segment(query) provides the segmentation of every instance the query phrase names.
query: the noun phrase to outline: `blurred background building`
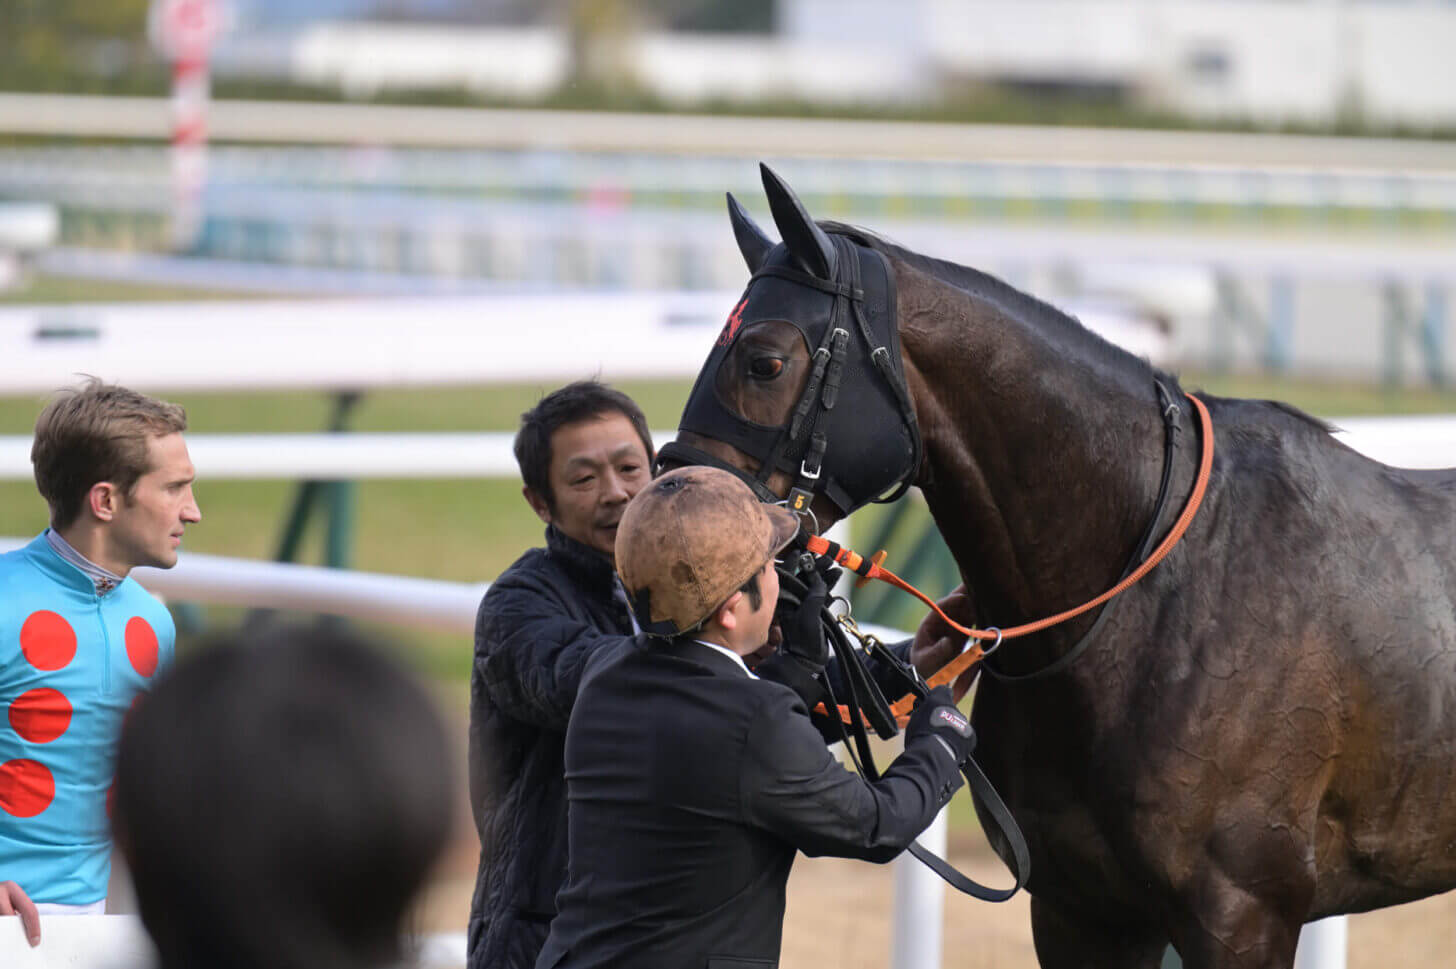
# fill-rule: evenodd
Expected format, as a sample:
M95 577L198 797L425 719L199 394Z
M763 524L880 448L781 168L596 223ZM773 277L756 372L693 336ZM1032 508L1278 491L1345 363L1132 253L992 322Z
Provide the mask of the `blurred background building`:
M916 103L955 97L979 86L999 86L1029 94L1067 92L1153 108L1193 119L1329 124L1343 118L1424 127L1456 124L1456 95L1447 54L1456 35L1456 6L1446 0L905 0L783 0L743 3L577 3L577 14L516 0L321 0L297 4L254 0L239 5L239 30L218 54L220 74L336 86L354 95L424 88L456 88L509 96L547 96L583 69L617 68L625 80L668 103L783 98L832 105ZM592 39L621 46L615 57L582 64L582 32L594 18L616 28Z

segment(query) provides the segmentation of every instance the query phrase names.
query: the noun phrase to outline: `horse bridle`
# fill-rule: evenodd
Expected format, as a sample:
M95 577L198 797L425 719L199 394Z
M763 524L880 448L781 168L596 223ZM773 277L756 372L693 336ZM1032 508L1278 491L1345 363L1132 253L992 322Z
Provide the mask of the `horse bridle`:
M830 236L838 254L832 279L826 280L787 265L763 265L753 273L744 299L737 305L689 397L679 428L732 444L751 456L767 455L754 475L704 450L675 441L662 446L658 461L709 465L727 470L746 482L763 502L786 502L791 510L808 514L814 498L822 494L843 516L872 501L895 501L909 489L921 464L923 445L900 358L893 275L884 257L837 235ZM716 395L716 376L739 332L758 319L744 319L755 295L779 281L831 300L827 313L794 314L792 306L760 319L785 319L802 329L816 325L810 373L787 421L777 428L760 427L731 412ZM840 663L848 694L840 705L828 677L813 680L804 692L821 690L829 711L848 710L848 717L829 716L863 776L872 781L879 776L868 742L867 725L885 738L897 733L894 713L835 617L826 611L822 620ZM960 770L1012 848L1014 883L1009 889L991 889L972 880L915 842L907 850L958 890L984 900L1003 901L1023 887L1031 866L1025 840L1011 815L973 758L967 758ZM872 430L868 444L857 434L849 447L831 450L832 427L841 394L883 396L887 392L898 412L904 459L897 467L866 470L854 457L856 444L861 453L885 435L883 411L876 410L881 426ZM864 643L905 680L907 692L921 697L929 690L915 669L869 636ZM802 602L804 586L791 562L780 567L781 594ZM792 485L785 499L766 486L775 470L790 473ZM866 280L860 254L872 255L877 278ZM865 428L864 413L854 414L859 432ZM809 565L798 567L800 574L817 567L811 555Z
M893 502L907 491L919 470L923 447L901 360L895 302L894 277L884 256L837 234L829 236L838 253L833 279L824 279L786 264L764 265L754 272L744 294L688 398L679 429L722 441L763 460L753 474L701 449L673 440L662 447L657 461L709 465L729 471L748 483L762 501L787 504L793 512L807 513L814 498L822 495L842 517L870 502ZM772 319L785 321L799 328L813 348L807 381L784 423L773 428L759 425L730 410L718 397L715 380L738 335L752 324ZM881 408L836 408L842 396L855 400L888 396L897 414L898 426L887 428ZM892 446L904 456L897 466L889 467L865 459L893 436ZM772 492L766 484L776 470L788 474L792 483L786 497ZM762 304L772 304L776 312L755 317L752 313ZM856 435L834 432L848 430L853 421Z
M842 517L872 501L894 501L904 494L920 470L924 446L904 375L896 317L895 280L885 256L840 234L825 234L810 220L780 180L765 168L765 185L780 225L794 226L798 255L782 242L775 247L729 197L730 217L753 274L689 395L678 429L726 444L751 457L763 456L756 472L746 471L703 449L675 441L663 446L658 463L702 464L724 469L744 480L762 501L787 503L795 512L808 512L814 499L822 496ZM880 578L916 595L972 643L930 679L930 684L950 682L1006 640L1049 628L1108 602L1144 577L1178 542L1200 505L1211 473L1213 438L1208 410L1198 398L1187 395L1199 419L1203 447L1193 489L1181 514L1155 550L1147 552L1166 506L1180 411L1173 394L1155 380L1166 426L1163 472L1154 514L1120 581L1101 595L1061 613L1005 630L976 630L953 622L935 602L879 565L814 534L799 534L813 569L836 562L865 578ZM806 382L783 423L772 427L757 424L727 406L717 393L717 377L743 332L767 320L796 326L812 350ZM865 732L867 723L884 735L928 687L919 675L887 650L880 652L907 678L911 694L888 708L851 645L838 635L834 651L846 665L849 704L839 706L831 691L821 708L840 729L850 726L868 778L876 775ZM911 850L959 890L1001 901L1026 882L1030 856L1014 820L971 758L962 771L1013 849L1016 886L1003 892L976 885L917 845ZM1033 679L1066 669L1092 641L1107 614L1105 609L1070 652L1052 665L1019 678ZM792 484L785 499L766 484L777 471L788 475ZM865 408L835 408L843 393ZM781 588L790 584L794 569L781 565ZM827 628L836 634L834 616L826 616ZM886 419L889 412L899 416L897 425ZM989 650L979 643L995 638Z

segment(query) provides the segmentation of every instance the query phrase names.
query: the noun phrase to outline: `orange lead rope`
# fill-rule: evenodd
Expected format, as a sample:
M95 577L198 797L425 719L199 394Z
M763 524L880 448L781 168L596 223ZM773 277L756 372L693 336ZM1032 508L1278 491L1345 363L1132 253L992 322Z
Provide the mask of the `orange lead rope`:
M972 642L955 658L926 680L931 687L951 682L985 656L978 641L1011 639L1041 631L1082 614L1105 603L1126 590L1146 576L1174 547L1190 525L1204 497L1210 477L1214 446L1211 418L1205 405L1191 394L1185 394L1198 412L1202 445L1200 464L1193 488L1181 514L1161 543L1138 568L1113 587L1090 601L1052 616L1003 630L987 630L965 627L948 617L932 599L881 565L882 556L878 553L873 561L865 559L857 553L817 535L810 535L805 546L815 555L831 557L835 563L855 572L863 580L878 579L909 593L928 605L952 628L966 635ZM916 697L908 694L890 707L902 728L907 722ZM849 723L848 712L841 706L841 717Z

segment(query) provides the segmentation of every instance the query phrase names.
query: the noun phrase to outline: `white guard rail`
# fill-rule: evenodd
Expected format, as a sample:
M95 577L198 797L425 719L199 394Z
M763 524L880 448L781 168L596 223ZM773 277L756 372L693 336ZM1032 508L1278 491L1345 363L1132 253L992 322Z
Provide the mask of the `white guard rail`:
M81 304L0 306L0 385L5 395L46 395L77 382L77 374L92 374L148 392L292 389L363 390L375 388L543 382L549 385L602 373L610 380L695 377L740 290L528 292L493 295L188 303ZM1162 362L1167 352L1167 338L1150 334L1127 311L1069 303L1091 329L1132 351ZM182 352L196 344L199 327L206 330L207 354Z
M34 949L27 944L19 918L0 917L0 964L7 969L147 969L155 965L155 950L138 917L129 915L68 916L41 916L42 943ZM419 938L411 969L462 969L466 958L466 939L464 933L443 933Z
M1449 141L1011 125L726 116L635 114L588 111L530 110L300 102L271 102L225 99L212 102L208 134L218 142L238 142L461 147L586 152L656 152L704 159L727 158L916 158L1075 161L1097 165L1143 163L1331 169L1330 159L1338 159L1342 168L1441 172L1456 168L1456 150ZM0 93L0 131L54 136L167 140L172 132L167 98Z
M78 373L103 375L110 381L144 390L251 391L284 388L357 390L389 386L479 385L502 382L560 381L607 372L612 380L693 376L739 292L620 292L585 292L407 299L40 305L0 307L0 384L6 395L47 394L76 382ZM208 353L199 355L176 350L194 345L204 319Z
M519 473L512 449L513 435L508 432L431 432L409 433L343 432L335 433L225 434L186 434L188 448L200 479L347 480L371 478L515 478ZM29 480L32 475L29 435L0 436L0 480ZM673 439L675 431L652 430L655 443Z
M403 433L348 432L332 433L187 435L189 451L201 478L342 480L368 478L450 478L513 477L519 472L511 449L512 435L507 432L437 432ZM1456 415L1332 418L1340 440L1366 455L1399 468L1439 468L1456 466ZM31 476L29 435L0 436L0 480L28 480ZM658 429L651 432L656 442L671 440L676 432Z

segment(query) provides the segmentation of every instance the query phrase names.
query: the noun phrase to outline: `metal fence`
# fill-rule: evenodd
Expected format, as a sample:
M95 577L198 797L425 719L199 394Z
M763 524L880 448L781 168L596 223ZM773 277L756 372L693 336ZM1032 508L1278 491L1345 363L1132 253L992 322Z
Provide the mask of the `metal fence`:
M546 261L552 281L606 285L698 286L723 284L716 242L721 233L706 231L703 217L719 218L725 188L752 202L759 197L756 167L744 158L593 152L231 146L211 150L204 229L195 249L200 255L431 274L512 278L543 262L510 257L540 241L553 254L575 239L579 259L559 255ZM815 216L876 224L912 221L954 226L994 222L1212 230L1234 228L1352 234L1379 232L1422 238L1456 236L1456 172L1281 166L852 159L777 159ZM0 196L53 202L62 210L62 242L146 249L163 247L172 199L167 148L134 146L12 148L0 150ZM651 249L664 269L649 272L600 254Z

